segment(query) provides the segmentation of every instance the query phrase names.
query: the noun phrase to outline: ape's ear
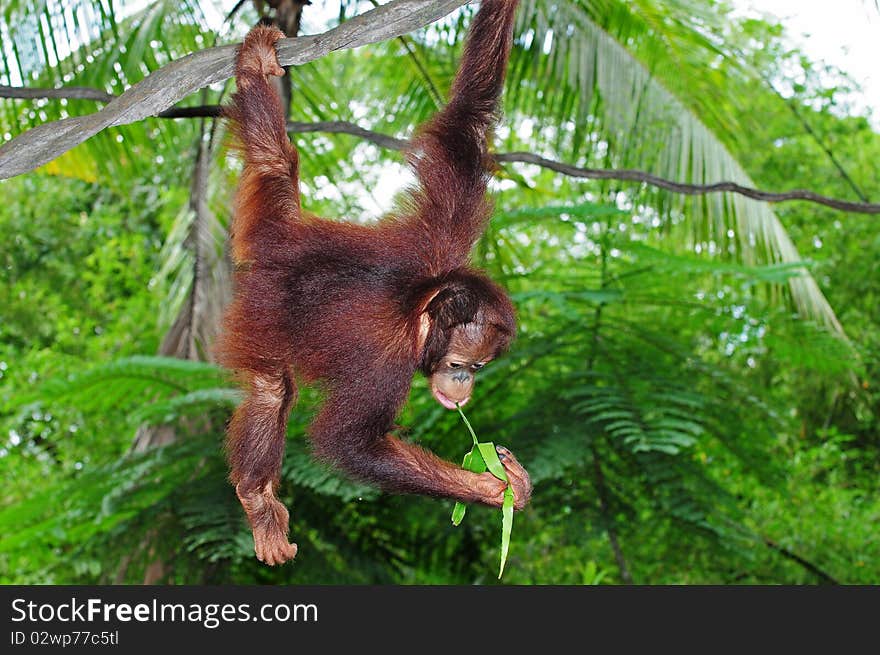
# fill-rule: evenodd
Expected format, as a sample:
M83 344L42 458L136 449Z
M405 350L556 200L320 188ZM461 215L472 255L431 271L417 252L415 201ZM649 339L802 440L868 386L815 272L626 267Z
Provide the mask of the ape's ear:
M432 320L428 314L424 313L420 319L423 321L421 325L425 326L426 330L419 363L420 370L427 376L431 375L448 350L453 328L443 328L438 325L436 321Z
M420 353L424 348L430 332L433 322L427 312L422 312L418 318L419 323L418 327L417 348Z
M430 290L425 296L420 299L418 303L419 309L419 313L423 315L428 314L428 309L435 298L439 295L442 290L442 287Z
M420 353L424 346L431 328L433 325L434 321L427 309L432 300L440 293L441 289L435 289L430 291L422 298L418 302L418 312L417 316L418 326L418 349Z

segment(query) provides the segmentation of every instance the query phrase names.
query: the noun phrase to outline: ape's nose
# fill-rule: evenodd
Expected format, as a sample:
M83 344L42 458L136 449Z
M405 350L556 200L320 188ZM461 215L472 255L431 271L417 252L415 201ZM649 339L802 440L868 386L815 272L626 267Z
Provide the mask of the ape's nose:
M471 380L471 376L468 372L464 371L458 371L451 376L455 381L463 384Z

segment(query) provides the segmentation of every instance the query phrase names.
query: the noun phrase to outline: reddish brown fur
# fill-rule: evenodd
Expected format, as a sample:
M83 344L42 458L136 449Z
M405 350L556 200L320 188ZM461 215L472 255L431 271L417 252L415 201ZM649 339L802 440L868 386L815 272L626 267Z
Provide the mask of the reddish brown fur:
M296 397L295 378L307 382L322 381L328 398L309 431L316 455L390 491L429 494L500 506L504 484L488 474L472 474L418 447L388 435L417 369L429 374L447 350L455 327L469 323L481 340L473 346L497 354L506 348L515 331L513 307L502 289L468 264L469 251L484 229L491 209L486 199L487 132L493 125L511 42L515 0L485 0L471 28L449 104L420 131L410 158L420 183L405 213L369 227L305 217L300 210L297 151L287 138L283 108L265 76L280 73L273 45L283 35L274 28L258 27L250 32L239 52L236 69L238 89L226 111L244 159L231 238L236 270L236 296L227 314L219 348L222 363L242 374L248 395L229 423L227 447L232 479L254 531L257 556L270 564L292 559L296 546L287 543L287 512L273 495L279 476L288 412ZM504 459L514 479L518 508L527 502L530 489L527 476L508 452ZM423 312L428 317L429 333L419 336Z

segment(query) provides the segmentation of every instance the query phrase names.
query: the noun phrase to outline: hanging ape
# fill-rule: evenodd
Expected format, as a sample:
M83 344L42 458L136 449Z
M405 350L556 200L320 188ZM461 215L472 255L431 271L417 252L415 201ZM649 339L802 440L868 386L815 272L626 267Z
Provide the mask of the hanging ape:
M297 397L297 382L321 384L327 399L308 431L316 456L390 492L422 494L500 507L505 484L489 473L471 473L389 433L418 370L428 377L434 398L448 410L469 400L477 371L508 348L515 331L514 309L505 292L486 275L468 266L469 252L489 221L487 132L494 124L512 40L513 17L518 0L484 0L473 22L447 106L417 132L409 158L419 182L403 212L372 226L322 220L300 210L297 152L286 134L284 111L266 76L282 74L273 44L283 35L276 29L259 25L249 33L238 53L236 67L237 91L226 111L244 160L231 234L232 254L237 268L235 298L226 315L219 345L221 363L241 374L247 395L228 425L227 446L232 481L252 527L257 558L268 564L280 564L296 556L296 545L288 542L288 510L276 499L288 414ZM497 448L512 485L517 510L526 506L532 490L528 475L508 450Z

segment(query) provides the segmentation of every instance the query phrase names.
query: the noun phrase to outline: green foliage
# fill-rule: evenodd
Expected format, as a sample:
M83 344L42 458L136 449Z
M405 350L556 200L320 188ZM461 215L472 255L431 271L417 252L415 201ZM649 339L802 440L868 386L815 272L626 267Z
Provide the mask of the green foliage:
M463 458L462 468L477 473L488 471L500 480L508 482L507 473L499 457L495 444L488 442L479 442L471 425L460 406L456 403L459 413L473 440L473 446ZM502 507L502 524L500 558L500 562L498 578L502 577L509 550L513 521L513 516L515 497L512 487L509 483L504 489ZM456 501L452 515L452 522L456 527L460 524L465 514L465 504Z

